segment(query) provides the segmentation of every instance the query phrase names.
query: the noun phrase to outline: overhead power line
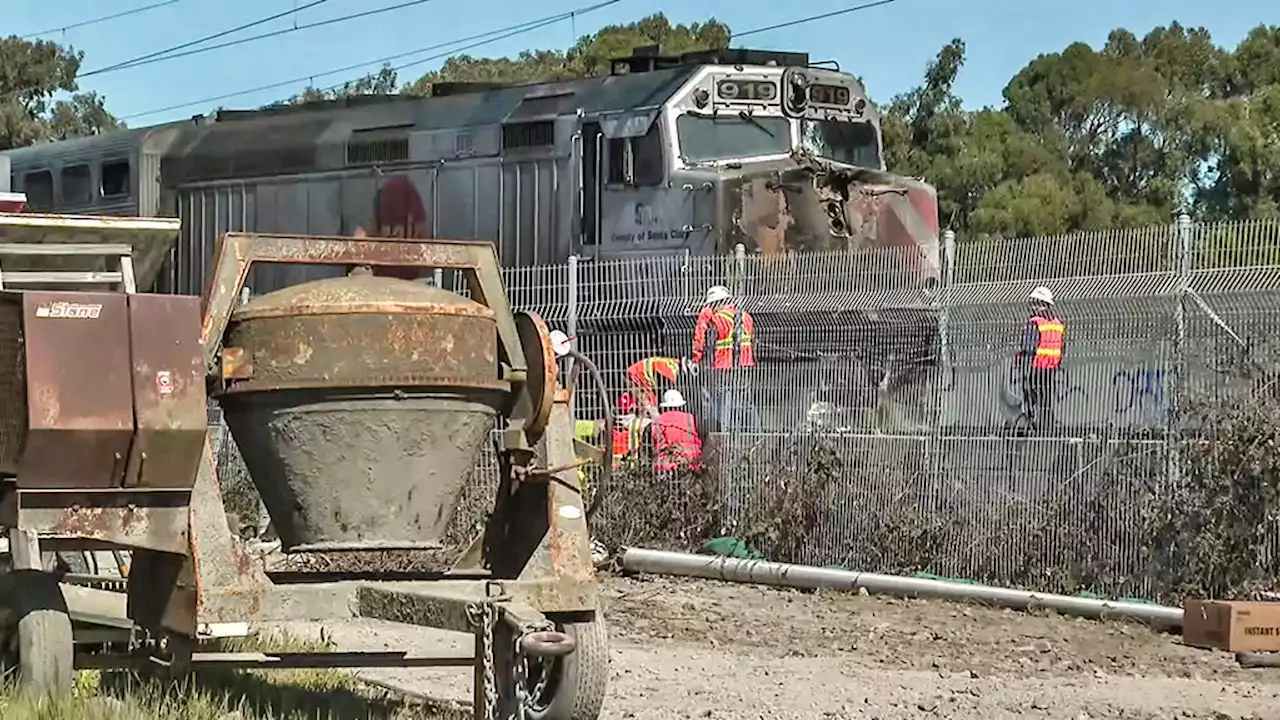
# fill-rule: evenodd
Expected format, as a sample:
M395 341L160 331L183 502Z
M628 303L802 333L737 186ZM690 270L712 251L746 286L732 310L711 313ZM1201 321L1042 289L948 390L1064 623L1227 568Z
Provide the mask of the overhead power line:
M730 39L734 40L751 35L757 34L839 16L858 11L891 4L898 0L878 0L876 1L853 6L838 10L763 27L753 29L740 33L733 33Z
M276 20L325 3L330 0L313 0L306 4L220 32L157 51L140 56L105 67L77 74L80 78L118 69L207 42Z
M131 62L121 63L101 69L79 74L79 78L133 68L239 45L309 29L345 22L425 4L435 0L410 0L398 4L324 20L295 26L216 44Z
M400 59L443 48L459 45L445 52L414 60L392 68L398 70L450 56L581 16L618 3L623 0L605 0L601 2L531 21L428 46L393 55L260 86L191 101L124 116L123 121L221 101L255 93L287 87L303 83L311 83L316 78L345 73L372 66L380 66ZM345 82L325 89L335 89L345 86Z
M93 18L59 27L51 28L21 36L21 39L27 40L44 35L64 32L142 13L154 9L178 3L183 0L165 0L148 5Z

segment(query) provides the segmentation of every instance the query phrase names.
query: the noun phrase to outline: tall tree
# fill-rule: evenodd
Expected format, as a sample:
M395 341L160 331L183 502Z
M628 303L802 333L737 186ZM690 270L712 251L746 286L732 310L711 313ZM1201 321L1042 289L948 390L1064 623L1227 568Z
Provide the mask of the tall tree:
M30 145L37 142L92 134L122 128L123 124L106 111L103 98L94 92L80 93L76 78L80 67L83 54L55 43L41 40L29 41L12 36L0 39L0 150Z

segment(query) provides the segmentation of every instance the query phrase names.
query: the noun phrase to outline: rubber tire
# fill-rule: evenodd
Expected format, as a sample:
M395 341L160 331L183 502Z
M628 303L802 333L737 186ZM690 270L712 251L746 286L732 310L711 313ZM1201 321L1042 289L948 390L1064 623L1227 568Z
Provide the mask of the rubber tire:
M537 711L531 710L526 713L527 720L599 720L608 689L610 656L607 628L602 614L597 613L594 620L589 622L564 624L558 628L575 639L575 650L564 658L559 683L554 696L546 708Z
M46 574L32 572L30 580L22 590L18 610L20 614L15 633L18 679L21 692L34 696L61 696L71 692L74 681L74 640L72 624L56 579Z

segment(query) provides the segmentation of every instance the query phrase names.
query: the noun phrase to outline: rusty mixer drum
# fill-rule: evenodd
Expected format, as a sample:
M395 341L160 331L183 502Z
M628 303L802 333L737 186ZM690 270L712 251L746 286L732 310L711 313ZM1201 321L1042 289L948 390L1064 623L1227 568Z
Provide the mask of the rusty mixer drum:
M219 397L227 423L287 552L438 548L469 473L499 414L507 413L513 400L509 384L501 379L495 316L489 308L453 293L406 280L360 274L297 285L256 298L231 316L224 352L237 366L233 381Z

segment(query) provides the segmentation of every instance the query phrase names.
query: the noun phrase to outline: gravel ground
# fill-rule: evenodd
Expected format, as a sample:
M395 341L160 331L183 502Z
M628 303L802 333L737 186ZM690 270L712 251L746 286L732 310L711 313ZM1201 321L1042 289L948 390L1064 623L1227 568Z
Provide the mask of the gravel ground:
M633 579L612 577L605 580L606 615L612 636L612 688L604 719L673 720L677 718L766 719L903 718L1117 720L1168 718L1217 720L1280 717L1280 670L1240 670L1229 654L1185 648L1176 638L1135 624L1105 623L947 603L768 589L753 586L666 578ZM325 627L326 634L344 650L400 648L423 653L443 642L469 648L470 637L364 620ZM365 675L441 699L466 700L472 689L466 670L375 670ZM319 632L317 626L285 626L295 633Z

